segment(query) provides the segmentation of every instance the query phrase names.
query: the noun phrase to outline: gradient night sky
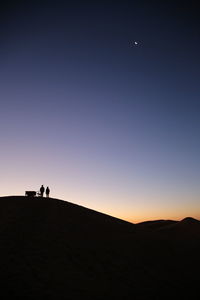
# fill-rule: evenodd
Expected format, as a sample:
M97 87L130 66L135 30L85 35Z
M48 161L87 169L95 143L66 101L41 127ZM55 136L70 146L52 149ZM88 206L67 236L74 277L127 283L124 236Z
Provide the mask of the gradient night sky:
M134 222L162 218L179 219L190 216L200 219L200 120L199 116L200 110L200 31L199 12L191 0L187 6L184 1L161 4L157 1L124 1L120 3L115 1L76 1L70 5L63 1L20 1L2 5L0 12L0 116L1 161L0 176L1 195L23 195L25 190L38 190L41 184L50 185L52 197L63 199ZM134 41L140 42L137 46L133 45Z

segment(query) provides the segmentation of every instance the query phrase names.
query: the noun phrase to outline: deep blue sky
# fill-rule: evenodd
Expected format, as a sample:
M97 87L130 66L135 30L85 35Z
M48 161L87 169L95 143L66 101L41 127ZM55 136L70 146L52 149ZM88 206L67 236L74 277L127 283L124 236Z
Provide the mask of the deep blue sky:
M65 1L18 1L18 3L1 4L0 21L0 97L1 104L0 115L1 157L1 194L22 194L25 189L37 189L42 184L51 186L53 196L77 203L133 221L156 218L180 218L189 214L200 219L199 195L200 163L199 157L200 143L199 135L200 127L200 88L199 84L200 72L200 32L199 9L193 2L171 1L161 4L157 1L98 1L76 1L68 5ZM138 41L138 45L134 47L134 41Z

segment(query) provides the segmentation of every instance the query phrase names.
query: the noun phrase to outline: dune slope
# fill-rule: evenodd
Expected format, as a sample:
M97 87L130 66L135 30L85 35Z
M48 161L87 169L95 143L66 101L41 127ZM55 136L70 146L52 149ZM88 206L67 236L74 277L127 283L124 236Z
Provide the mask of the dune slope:
M140 231L136 225L94 211L71 203L55 199L47 199L17 196L19 197L0 197L0 267L1 295L7 295L14 298L23 297L32 299L48 297L62 299L106 299L111 296L120 299L161 299L172 297L174 293L185 294L197 288L200 282L194 271L200 267L198 258L200 247L200 242L198 235L194 235L192 242L182 242L182 240L169 239L169 234L154 234L154 231L144 230ZM166 225L179 227L177 222ZM184 226L190 227L191 221ZM181 231L183 226L179 226Z

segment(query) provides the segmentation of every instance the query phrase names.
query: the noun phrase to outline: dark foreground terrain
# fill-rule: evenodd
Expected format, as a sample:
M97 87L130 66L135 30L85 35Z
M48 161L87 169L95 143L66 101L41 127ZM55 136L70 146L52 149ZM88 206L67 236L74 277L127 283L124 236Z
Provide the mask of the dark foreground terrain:
M61 200L29 197L0 197L0 294L2 299L9 296L13 299L25 298L30 299L109 299L167 299L198 299L200 282L200 222L191 218L187 218L179 222L162 220L137 224L132 224Z

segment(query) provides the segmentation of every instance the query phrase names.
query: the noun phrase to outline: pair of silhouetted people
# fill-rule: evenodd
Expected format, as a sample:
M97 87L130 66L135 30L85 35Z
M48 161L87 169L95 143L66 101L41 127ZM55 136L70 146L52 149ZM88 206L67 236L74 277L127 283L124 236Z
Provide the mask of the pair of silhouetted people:
M40 188L40 196L43 197L45 191L46 195L46 197L49 197L50 191L49 187L47 185L46 192L44 187L43 184Z

